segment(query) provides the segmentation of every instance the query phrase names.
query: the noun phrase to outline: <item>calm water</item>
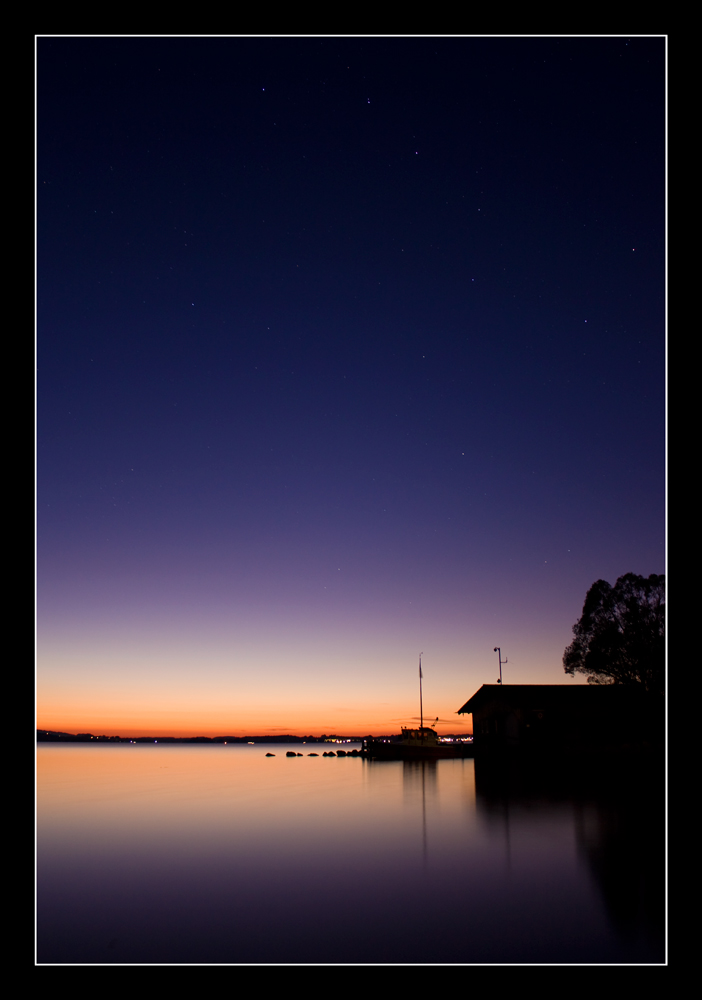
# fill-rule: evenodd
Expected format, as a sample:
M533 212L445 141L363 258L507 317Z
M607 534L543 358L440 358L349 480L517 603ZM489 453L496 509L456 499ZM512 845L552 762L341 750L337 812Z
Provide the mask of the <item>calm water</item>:
M39 745L38 749L38 962L298 963L664 962L662 784L657 769L646 765L600 782L579 782L577 789L533 774L485 771L471 759L409 764L321 757L322 746L295 747L321 756L285 758L289 746L197 745Z

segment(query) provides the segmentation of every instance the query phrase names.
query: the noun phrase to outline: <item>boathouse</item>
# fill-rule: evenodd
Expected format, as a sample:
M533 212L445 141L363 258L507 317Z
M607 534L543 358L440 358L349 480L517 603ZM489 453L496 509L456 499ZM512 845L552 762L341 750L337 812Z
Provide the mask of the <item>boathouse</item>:
M530 749L601 749L640 745L654 742L664 727L663 707L637 686L619 685L547 684L515 685L485 684L459 709L457 714L472 714L475 754L487 751Z

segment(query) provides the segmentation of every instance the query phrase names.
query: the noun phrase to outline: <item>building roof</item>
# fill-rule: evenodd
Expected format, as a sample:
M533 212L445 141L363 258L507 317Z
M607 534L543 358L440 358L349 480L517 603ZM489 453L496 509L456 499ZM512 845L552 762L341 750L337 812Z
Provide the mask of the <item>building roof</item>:
M609 685L567 684L519 684L515 685L485 684L458 710L457 714L471 714L489 703L498 701L510 705L522 707L545 707L549 705L557 705L565 709L570 706L584 709L590 706L609 705L623 701L629 702L633 699L645 697L645 692L637 686L615 684Z

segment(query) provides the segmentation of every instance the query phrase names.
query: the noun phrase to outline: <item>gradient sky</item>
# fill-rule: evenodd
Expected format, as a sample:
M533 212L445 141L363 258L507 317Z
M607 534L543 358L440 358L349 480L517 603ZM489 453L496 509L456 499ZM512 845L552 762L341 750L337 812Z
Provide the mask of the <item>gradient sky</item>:
M497 679L496 644L502 647L505 683L569 683L560 660L593 581L665 571L665 40L661 38L43 38L37 41L38 331L38 725L51 730L122 734L391 733L418 714L417 659L423 650L424 712L446 732L470 728L455 712L479 686Z

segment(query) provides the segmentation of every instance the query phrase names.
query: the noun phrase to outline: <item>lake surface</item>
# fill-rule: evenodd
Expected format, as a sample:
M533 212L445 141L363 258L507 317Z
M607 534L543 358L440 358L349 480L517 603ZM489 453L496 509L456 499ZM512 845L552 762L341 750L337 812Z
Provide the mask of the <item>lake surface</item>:
M655 963L665 962L663 781L660 767L640 761L573 784L522 770L487 769L472 760L408 763L321 757L325 745L256 745L40 744L37 749L37 958L40 963ZM286 758L289 749L304 752L304 757Z

